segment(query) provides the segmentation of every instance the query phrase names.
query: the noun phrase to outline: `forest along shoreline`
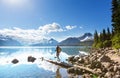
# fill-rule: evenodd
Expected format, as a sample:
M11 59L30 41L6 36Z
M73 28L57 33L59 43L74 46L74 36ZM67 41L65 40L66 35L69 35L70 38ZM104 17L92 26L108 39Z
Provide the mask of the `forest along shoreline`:
M67 71L69 74L78 75L82 75L83 77L84 78L120 78L120 52L116 52L118 51L111 49L113 48L107 48L93 49L94 48L90 49L90 51L89 55L84 56L78 55L80 56L72 56L68 57L68 63L73 64L73 67L68 68Z

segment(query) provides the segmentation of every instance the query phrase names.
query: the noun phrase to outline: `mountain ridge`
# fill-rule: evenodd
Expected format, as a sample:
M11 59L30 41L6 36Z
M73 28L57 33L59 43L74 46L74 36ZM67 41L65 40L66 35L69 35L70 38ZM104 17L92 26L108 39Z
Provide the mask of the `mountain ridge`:
M22 46L22 44L18 41L14 39L10 38L12 37L0 35L0 46Z
M83 33L85 34L79 37L70 37L60 42L59 45L66 46L68 45L71 46L77 45L75 46L84 45L92 45L93 43L93 35L90 33Z
M93 41L93 35L90 33L85 33L81 36L77 37L69 37L64 40L63 40L60 42L59 43L56 39L50 38L51 39L46 39L44 38L38 41L32 43L28 45L27 46L54 46L58 45L67 46L72 46L87 45L92 45ZM0 46L25 46L27 45L24 45L24 42L21 42L20 39L14 38L16 37L8 36L0 35Z

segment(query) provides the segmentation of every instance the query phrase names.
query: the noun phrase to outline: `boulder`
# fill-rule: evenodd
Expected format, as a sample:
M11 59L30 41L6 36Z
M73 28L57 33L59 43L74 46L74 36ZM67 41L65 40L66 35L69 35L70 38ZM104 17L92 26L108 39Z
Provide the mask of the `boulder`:
M120 75L115 75L114 78L120 78Z
M68 68L67 71L69 74L74 74L79 75L83 75L83 73L87 72L82 69L80 69L76 67L70 67L72 68Z
M28 62L33 62L37 59L35 57L29 56L28 57Z
M70 56L69 58L68 56L68 61L71 62L73 61L74 57L75 56Z
M114 72L114 66L110 66L108 69L108 71L113 72Z
M113 78L112 72L108 72L105 74L105 78Z
M111 62L111 61L110 57L106 56L107 55L102 55L98 60L98 61L103 62Z
M84 63L84 59L82 57L78 59L78 63Z
M101 62L97 61L93 61L92 63L91 61L91 67L92 69L97 68L101 68Z
M14 59L12 61L13 64L17 64L19 61L20 60Z
M80 57L74 57L74 61L77 61L79 58Z
M75 72L75 68L73 67L69 68L68 67L67 72L70 74Z
M107 70L111 65L111 63L109 62L102 62L102 64Z
M114 65L114 69L113 67L114 72L116 72L118 68L117 65Z
M84 78L91 78L90 74L85 74L81 77Z

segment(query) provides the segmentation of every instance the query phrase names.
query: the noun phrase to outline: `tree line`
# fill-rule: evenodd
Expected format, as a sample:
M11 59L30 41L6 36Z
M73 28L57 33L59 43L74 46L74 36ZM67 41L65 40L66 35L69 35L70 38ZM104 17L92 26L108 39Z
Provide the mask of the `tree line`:
M99 35L98 33L95 29L94 38L94 42L93 47L97 48L101 48L112 47L116 49L120 49L120 0L112 0L112 9L111 7L112 11L112 27L111 32L109 28L105 29L103 29L102 33L101 31Z

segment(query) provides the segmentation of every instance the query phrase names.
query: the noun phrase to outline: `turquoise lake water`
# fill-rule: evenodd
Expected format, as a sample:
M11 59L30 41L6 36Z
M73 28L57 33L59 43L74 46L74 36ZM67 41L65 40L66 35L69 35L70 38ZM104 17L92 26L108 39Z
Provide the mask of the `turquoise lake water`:
M42 46L40 47L0 47L0 78L67 78L71 77L71 74L68 74L66 70L66 69L60 67L42 60L39 58L44 57L45 59L49 59L57 61L57 59L55 57L56 53L55 50L56 46ZM61 46L62 50L62 52L60 54L60 58L62 62L66 62L66 60L69 56L74 55L78 55L80 51L81 52L82 52L86 51L82 45L82 47L80 46ZM28 56L32 56L36 58L35 62L32 63L27 61ZM16 64L12 64L11 61L16 58L20 61ZM81 78L80 76L76 76L76 78Z

